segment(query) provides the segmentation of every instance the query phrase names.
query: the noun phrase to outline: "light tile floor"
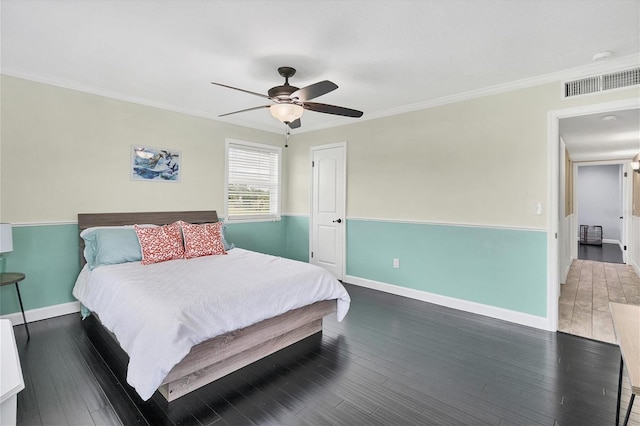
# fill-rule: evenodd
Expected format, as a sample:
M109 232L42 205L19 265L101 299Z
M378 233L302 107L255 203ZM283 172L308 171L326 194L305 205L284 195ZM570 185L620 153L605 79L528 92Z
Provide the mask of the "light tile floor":
M631 266L622 264L597 262L588 260L574 260L570 268L566 282L561 287L561 295L559 301L559 317L558 330L564 332L592 339L615 344L615 336L609 306L610 301L628 304L640 305L640 279Z

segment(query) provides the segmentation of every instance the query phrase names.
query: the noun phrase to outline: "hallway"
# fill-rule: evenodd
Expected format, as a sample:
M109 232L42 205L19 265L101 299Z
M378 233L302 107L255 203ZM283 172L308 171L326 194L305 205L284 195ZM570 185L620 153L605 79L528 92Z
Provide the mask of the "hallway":
M640 305L640 279L631 266L617 263L606 263L579 259L573 261L565 284L561 284L561 295L559 301L559 314L558 331L615 344L615 338L612 320L609 308L609 301L628 304Z

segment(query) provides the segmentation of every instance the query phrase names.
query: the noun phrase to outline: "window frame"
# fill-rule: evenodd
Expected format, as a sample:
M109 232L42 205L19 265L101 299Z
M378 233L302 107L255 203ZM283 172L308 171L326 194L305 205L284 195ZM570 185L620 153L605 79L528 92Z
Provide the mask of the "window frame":
M224 208L225 222L232 223L263 222L281 221L282 189L282 148L279 146L253 142L229 138L225 138L225 166L224 201ZM276 153L278 162L277 171L277 201L275 205L276 210L275 213L251 215L240 217L232 217L229 213L229 175L230 171L229 156L229 151L232 146L236 146L250 150Z

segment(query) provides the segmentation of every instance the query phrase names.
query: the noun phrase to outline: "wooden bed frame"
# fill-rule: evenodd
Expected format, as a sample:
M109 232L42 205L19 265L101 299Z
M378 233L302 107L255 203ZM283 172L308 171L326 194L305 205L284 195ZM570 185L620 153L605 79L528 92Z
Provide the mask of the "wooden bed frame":
M186 357L171 370L158 390L170 402L188 393L290 345L322 331L322 321L324 316L336 311L337 303L335 299L317 302L241 329L218 336L194 346ZM87 228L99 226L116 226L138 224L149 224L164 225L180 220L191 223L209 223L218 221L216 211L188 211L184 212L115 213L78 214L78 224L80 233ZM80 253L82 266L86 263L83 256L84 242L80 237Z

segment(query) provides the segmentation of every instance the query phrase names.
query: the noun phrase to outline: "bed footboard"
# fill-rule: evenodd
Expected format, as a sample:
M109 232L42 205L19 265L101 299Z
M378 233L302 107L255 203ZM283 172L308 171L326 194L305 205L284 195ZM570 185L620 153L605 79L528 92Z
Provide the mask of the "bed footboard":
M286 313L242 329L227 333L194 346L188 355L172 369L159 389L160 393L170 402L188 393L305 338L322 330L322 317L336 311L336 300L327 300L318 302Z

